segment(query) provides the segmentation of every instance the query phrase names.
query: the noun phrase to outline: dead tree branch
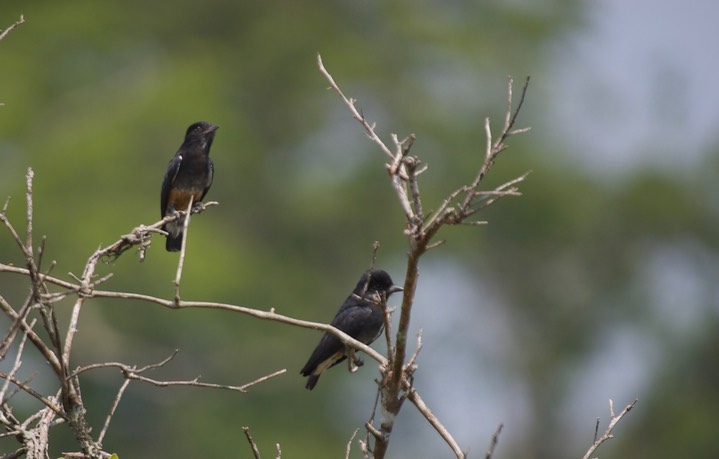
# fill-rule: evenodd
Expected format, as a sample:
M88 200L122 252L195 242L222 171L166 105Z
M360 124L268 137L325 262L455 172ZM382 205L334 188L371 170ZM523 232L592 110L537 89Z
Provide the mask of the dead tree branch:
M598 431L599 419L597 422L595 430L595 441L584 454L583 459L589 459L600 445L613 437L612 431L621 419L637 404L638 400L634 400L631 404L627 405L619 414L615 415L613 400L609 399L610 416L610 420L607 428L603 434L598 438L596 438Z
M74 339L78 330L77 326L84 303L93 298L96 287L109 279L111 274L98 278L95 273L100 260L116 258L132 247L139 247L141 262L154 234L162 234L161 225L181 217L191 211L179 212L149 226L141 225L108 246L99 248L88 259L80 277L70 274L74 282L59 279L50 275L51 269L41 271L45 237L36 253L33 240L33 170L29 168L26 177L26 225L24 238L7 218L8 200L0 213L0 221L8 231L24 258L24 268L1 263L0 272L19 274L29 280L29 294L23 303L15 307L0 295L0 310L10 321L10 326L0 342L0 357L5 357L12 348L17 349L14 366L9 373L0 373L0 379L4 380L0 393L0 425L8 432L12 432L21 445L10 457L26 456L31 459L44 459L47 455L47 441L49 429L59 423L66 422L74 434L81 452L67 453L65 457L106 458L111 455L102 450L102 444L118 405L130 382L136 380L163 387L177 385L230 390L245 392L252 386L284 373L285 368L240 386L200 382L199 377L185 381L164 381L144 376L143 372L157 368L171 360L172 356L162 362L142 367L110 362L89 365L70 372ZM119 368L125 379L118 392L98 436L94 439L86 417L87 410L80 395L80 375L91 370L113 367ZM58 384L57 396L44 394L33 387L32 380L20 380L17 376L28 341L48 364ZM40 401L45 406L22 422L14 417L9 401L18 390L24 392ZM59 301L74 297L74 303L66 330L60 327L55 313L55 306ZM191 210L193 214L218 203L208 202ZM177 308L173 301L168 300L162 305ZM42 327L43 333L37 333L33 327ZM39 313L39 321L32 316ZM16 346L17 336L22 337Z
M466 456L452 436L432 414L410 384L411 376L407 371L415 369L414 358L406 365L408 332L419 272L419 260L426 251L442 243L432 241L442 226L463 224L478 225L486 222L470 221L469 217L503 197L521 195L515 186L526 179L526 173L488 192L479 190L482 181L493 165L499 154L507 148L506 140L514 135L527 132L529 128L515 129L517 118L525 99L529 82L529 76L523 87L517 106L513 109L513 80L508 78L507 107L504 126L497 140L493 142L489 119L485 119L486 144L483 161L475 177L470 184L462 186L450 194L430 216L425 216L418 177L427 169L416 156L409 154L416 139L414 134L401 141L395 133L391 135L393 148L389 147L376 133L374 123L370 123L356 107L356 100L346 96L326 68L318 54L317 59L319 70L350 111L353 118L360 123L370 140L377 145L388 161L385 166L390 176L390 181L405 215L406 225L404 232L407 236L409 246L403 296L399 320L393 343L388 339L388 365L382 367L382 379L379 385L380 401L383 409L378 429L368 422L367 429L375 440L373 451L375 459L385 458L395 419L405 399L409 398L448 444L459 459Z
M23 15L21 15L18 21L17 21L8 27L7 29L3 30L0 29L0 41L4 40L8 35L11 32L17 27L20 25L24 24L25 20Z
M249 443L255 459L261 459L260 453L258 448L249 430L249 427L245 426L242 429Z
M503 429L504 425L500 424L495 432L492 436L490 446L489 446L485 456L485 459L491 459L494 453L494 451L498 443L499 436L501 433Z

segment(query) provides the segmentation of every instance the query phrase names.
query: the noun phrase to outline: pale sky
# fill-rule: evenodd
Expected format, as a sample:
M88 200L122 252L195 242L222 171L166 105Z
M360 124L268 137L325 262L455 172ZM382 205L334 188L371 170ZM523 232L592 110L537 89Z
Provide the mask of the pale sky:
M719 29L716 24L719 17L719 2L712 0L693 0L684 2L664 0L604 0L591 3L592 13L589 27L563 40L562 46L557 48L552 65L557 68L551 86L553 103L541 129L559 130L564 141L569 144L578 162L589 170L614 174L632 170L635 166L653 164L674 169L683 165L696 166L696 161L707 153L707 148L717 143L719 123L719 86L716 81L719 74Z

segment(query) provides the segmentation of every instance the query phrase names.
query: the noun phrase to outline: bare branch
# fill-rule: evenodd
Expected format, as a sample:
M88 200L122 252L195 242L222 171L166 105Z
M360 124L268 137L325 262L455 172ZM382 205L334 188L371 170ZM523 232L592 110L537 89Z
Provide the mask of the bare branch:
M6 29L0 33L0 41L1 41L6 38L7 35L14 29L18 26L22 24L24 24L25 20L23 15L21 15L18 21L17 21L11 25Z
M211 202L194 209L192 200L186 210L166 217L153 225L137 227L114 243L97 249L88 259L80 276L74 276L75 282L60 279L40 270L44 249L44 238L35 261L33 248L32 168L27 171L27 238L23 241L5 216L6 204L0 216L25 257L25 268L0 264L0 271L29 276L33 292L22 308L12 307L0 295L0 308L14 323L0 346L0 352L11 345L19 330L23 335L15 365L9 374L0 374L6 381L0 393L0 401L6 396L10 383L45 403L47 416L58 416L68 422L87 457L104 457L100 447L130 381L136 380L162 387L177 385L225 389L243 392L254 385L285 373L284 368L242 386L233 386L200 382L200 378L166 381L148 377L146 372L163 366L175 356L176 352L161 362L140 367L115 362L95 363L69 371L73 346L82 307L87 300L93 298L136 299L172 309L195 308L219 309L294 326L319 330L336 336L347 348L350 368L357 358L354 353L361 350L378 362L381 374L377 399L381 406L379 423L375 423L374 414L366 425L368 441L359 443L366 457L371 449L376 459L385 457L396 416L405 400L409 399L445 441L459 459L467 457L457 442L427 406L413 386L413 377L422 346L421 333L417 337L417 348L407 361L407 341L412 308L419 274L418 263L423 253L441 243L432 243L432 239L444 224L482 225L487 222L468 219L475 213L503 197L521 195L515 185L526 178L526 174L489 191L479 191L479 185L500 153L507 148L506 139L528 129L514 127L518 113L523 104L529 80L525 83L517 108L512 109L512 79L508 82L507 110L501 134L494 141L488 119L485 120L486 140L485 158L473 181L451 193L429 217L425 219L418 177L428 167L409 154L416 139L414 133L402 140L392 133L393 151L381 140L375 128L355 106L356 101L345 96L324 66L320 54L316 60L321 72L372 141L387 158L386 166L393 187L406 217L406 232L410 245L399 320L392 344L391 311L385 303L385 330L388 352L387 357L330 325L296 319L276 313L274 309L266 311L230 304L181 300L180 287L186 252L189 222L192 214L218 203ZM174 283L174 298L167 299L136 293L98 290L98 286L110 278L111 274L97 280L95 272L99 261L118 257L131 247L139 247L141 262L154 234L163 233L161 226L184 217L183 240ZM97 441L92 440L80 394L80 373L101 368L118 368L125 378L112 403ZM37 393L25 382L17 380L15 375L20 366L22 350L26 340L30 340L50 363L62 384L57 400ZM75 296L68 327L62 339L54 312L55 302ZM37 305L52 345L46 344L26 321L27 313ZM596 440L594 449L611 435L611 428L634 404L615 417L610 403L612 422L605 435ZM261 456L247 426L244 431L256 459ZM488 451L490 458L502 428L501 424ZM346 447L346 458L349 457L352 442L357 434L356 430ZM370 435L374 440L374 448L369 447ZM371 260L374 267L377 247ZM282 456L277 443L277 458Z
M183 228L181 252L179 258L176 276L174 283L175 287L175 304L179 304L180 300L180 284L186 251L188 230L191 217L191 211L194 199L191 195L186 212L186 216L183 222Z
M407 375L410 376L414 373L416 365L415 363L422 349L422 328L417 333L416 350L405 365L404 370Z
M345 459L349 459L349 457L351 450L351 445L359 430L359 428L357 428L353 433L346 446Z
M628 405L617 415L614 414L613 400L609 399L610 415L610 421L608 426L604 433L596 440L596 429L595 432L595 441L586 452L582 459L589 459L596 449L604 442L613 437L612 431L618 422L635 406L639 399L635 399L632 403ZM598 421L597 423L597 429L598 427Z
M257 446L252 437L252 436L249 431L249 427L243 425L242 429L250 445L255 459L261 459L261 457Z
M46 406L56 413L60 417L66 418L66 416L62 409L51 400L36 391L23 382L10 375L0 371L0 379L5 379L9 381L27 393L41 402Z
M4 383L2 389L0 389L0 404L4 404L7 400L5 396L9 387L10 382L10 378L15 378L15 376L19 370L22 364L22 356L24 348L28 335L24 334L19 344L17 354L13 366L8 374L8 378L6 378ZM29 329L32 329L35 324L35 320L29 325Z
M508 86L507 111L505 119L505 125L502 134L495 144L495 149L501 148L507 138L515 133L522 133L527 132L531 128L522 128L512 132L512 130L525 99L530 80L530 76L527 76L523 86L519 101L515 110L512 113L513 85L513 79L510 75L508 79Z
M103 249L99 250L91 257L95 262L106 257L111 260L114 260L131 247L140 246L140 256L141 262L144 258L144 253L149 245L153 234L159 234L166 235L167 233L161 229L164 224L171 222L176 221L184 216L187 213L183 210L176 212L149 226L141 225L135 228L128 234L122 236L119 240ZM220 204L215 201L208 201L197 205L192 209L191 213L196 214L204 212L208 208Z
M26 182L27 222L26 220L27 227L26 246L29 254L32 258L33 248L33 239L32 237L33 233L32 229L33 215L32 184L32 182L34 175L34 171L29 167L26 176Z
M60 363L57 357L39 336L34 332L23 318L0 296L0 309L12 320L17 324L28 337L33 344L40 352L52 368L57 375L61 375L60 367ZM26 275L29 275L29 270L20 268L16 268L25 272Z
M503 429L504 424L500 424L497 429L492 436L490 445L486 453L485 458L486 459L491 459L495 449L498 443L499 436L501 433Z
M363 115L358 112L354 105L355 101L356 100L347 98L335 82L333 78L325 68L322 61L321 55L318 52L317 61L320 72L322 73L329 83L331 88L339 95L355 119L362 125L370 139L379 146L380 149L391 161L395 156L374 131L374 125L367 122Z
M356 100L347 97L338 86L331 75L324 67L321 56L318 52L317 59L319 70L329 83L331 88L338 94L352 114L353 118L361 124L370 140L376 144L380 149L391 161L391 165L387 166L389 172L392 179L391 181L409 223L415 221L416 217L409 202L403 180L407 176L402 163L403 151L405 156L414 140L409 143L407 149L403 148L402 143L398 140L396 135L392 134L396 149L396 153L392 153L388 146L382 141L375 131L375 123L370 124L365 118L364 115L357 111L355 104Z
M114 415L116 410L119 405L121 399L131 380L130 379L126 379L121 386L115 398L101 430L98 436L98 443L102 443L107 432L108 431L111 420Z
M182 301L177 306L174 301L148 295L128 292L121 292L97 290L92 290L90 285L88 290L82 294L87 298L101 298L130 299L149 302L173 309L193 308L216 309L224 310L247 315L257 318L330 333L336 336L344 345L360 350L375 360L381 365L386 365L387 359L367 345L353 338L334 327L328 324L297 319L275 313L273 307L271 311L264 311L237 305L212 302L188 301ZM70 290L76 293L80 292L82 288L80 285L71 283L51 276L45 276L43 280ZM28 274L28 270L0 263L0 272L10 272L24 275Z
M280 375L286 373L286 369L282 369L262 377L256 380L241 386L226 385L210 383L204 383L199 381L199 376L191 380L184 380L162 381L146 377L131 371L123 372L126 378L139 381L146 382L159 387L178 386L187 386L208 388L229 390L241 392L246 392L248 388L259 383Z
M459 459L466 459L466 454L460 447L453 437L427 406L416 390L417 389L412 388L407 392L407 397L430 424L434 428L450 447L455 455ZM409 384L406 380L404 381L405 387L409 387Z
M178 386L188 386L229 390L241 392L246 392L250 387L280 375L286 373L286 369L282 369L261 377L255 380L240 386L227 385L199 382L199 376L191 380L180 380L164 381L151 378L141 375L146 371L162 367L177 355L178 349L173 354L158 363L144 366L139 368L119 362L108 362L93 364L81 367L75 370L68 378L73 378L85 372L102 368L116 368L120 369L124 377L128 380L135 380L145 382L159 387Z

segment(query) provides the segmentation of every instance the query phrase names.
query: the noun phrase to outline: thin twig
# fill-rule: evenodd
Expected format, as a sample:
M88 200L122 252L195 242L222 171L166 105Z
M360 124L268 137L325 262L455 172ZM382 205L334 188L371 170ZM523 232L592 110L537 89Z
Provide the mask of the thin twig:
M241 392L246 392L248 388L259 383L280 375L286 373L286 369L281 369L244 385L238 386L199 382L199 376L191 380L184 380L162 381L146 377L131 371L123 372L124 376L129 379L145 382L159 387L180 386L187 386L229 390Z
M62 409L51 400L36 391L23 382L18 380L14 377L11 377L10 375L0 371L0 379L4 379L8 380L24 391L44 404L58 415L64 419L66 419L66 416Z
M318 52L317 57L317 62L320 71L328 81L331 87L341 98L350 111L352 115L364 128L370 140L377 144L381 151L392 161L395 157L395 156L374 131L374 126L367 122L363 115L358 112L354 105L356 101L353 99L347 98L335 82L333 78L325 68L322 61L321 55Z
M515 110L512 112L513 86L513 79L510 75L508 79L507 104L507 110L505 120L505 125L502 134L495 144L496 148L500 148L503 144L507 137L516 133L522 133L527 132L531 128L523 128L513 131L512 128L516 122L519 113L524 103L530 81L530 76L526 77L522 90L519 101Z
M367 345L353 338L336 328L328 324L297 319L287 316L275 313L273 307L270 312L242 306L223 303L192 301L181 301L179 306L172 300L137 293L96 290L91 290L84 294L88 298L102 298L129 299L153 303L171 309L218 309L247 315L257 318L330 333L337 337L344 345L360 350L382 365L388 364L386 358ZM48 275L42 280L76 292L80 292L81 286ZM21 268L0 263L0 272L10 272L22 275L28 275L28 269Z
M18 21L17 21L11 25L6 29L0 33L0 41L1 41L6 38L7 35L14 29L18 26L22 24L24 24L25 20L23 15L21 15Z
M607 440L613 437L612 431L616 425L637 403L639 399L635 399L632 403L628 405L616 416L614 412L613 400L609 399L610 415L610 421L608 426L604 433L597 439L593 443L586 452L582 459L589 459L596 449Z
M596 442L598 437L600 421L600 417L597 417L595 425L594 437L593 442Z
M74 336L77 331L77 325L81 308L86 298L92 297L92 289L95 285L91 281L97 264L100 259L106 256L117 256L129 248L130 246L140 244L147 233L149 228L142 226L137 228L129 235L124 236L114 243L104 248L98 249L89 257L80 280L80 285L75 287L78 297L73 308L70 321L66 335L64 348L60 362L66 375L70 364L70 355ZM189 212L178 212L174 215L169 216L154 224L149 227L157 229L166 223L178 219L185 213L188 220L190 217ZM216 202L207 202L197 211L201 211L212 205L216 205Z
M413 388L407 392L407 397L420 412L451 448L455 455L459 459L466 459L466 454L446 428L437 418L427 406L416 390ZM409 387L409 384L405 379L404 384Z
M416 350L405 365L404 370L406 374L411 375L415 370L415 363L422 349L422 329L420 328L417 333Z
M199 382L199 376L191 380L178 380L164 381L151 378L142 375L145 371L155 369L163 366L172 359L178 353L177 349L173 354L159 363L147 365L139 368L119 362L110 362L98 363L80 367L73 372L69 377L73 378L84 372L104 368L116 368L120 369L124 377L129 380L135 380L152 384L159 387L178 386L188 386L229 390L241 392L246 392L250 387L280 375L286 373L287 369L281 369L240 386L218 384Z
M394 163L401 164L402 152L402 147L397 140L398 153L394 154L375 132L375 125L368 122L362 113L357 111L355 104L355 99L347 98L343 92L336 83L331 75L325 68L320 54L318 52L317 59L319 70L329 83L331 88L338 94L352 114L353 118L361 124L370 140L375 143L386 156ZM406 177L406 173L403 171L404 165L393 169L392 166L388 166L392 180L392 184L399 198L400 203L409 222L415 221L415 216L408 199L406 190L404 188L401 177Z
M175 304L179 304L180 300L180 283L183 269L186 250L186 246L189 224L191 217L191 211L194 199L191 195L187 209L185 219L183 223L182 245L177 269L176 277L174 282L175 288Z
M131 380L126 378L121 386L116 395L112 405L108 414L105 420L103 427L98 436L97 442L101 445L107 432L112 418L113 417L121 399Z
M242 429L250 445L255 459L261 459L260 453L258 448L252 437L251 433L250 435L249 427L243 425Z
M351 450L351 445L359 430L359 428L357 428L353 433L346 446L346 450L345 459L349 459L349 457Z
M28 168L26 176L26 204L27 218L26 223L27 227L26 244L27 250L31 257L33 253L33 229L32 225L33 219L33 210L32 187L32 183L34 175L32 168Z
M2 388L0 391L0 405L4 404L8 400L4 397L9 387L10 382L10 378L15 378L15 376L19 370L22 363L22 356L24 349L25 344L28 337L28 334L24 334L19 344L16 357L13 366L8 374L8 378L6 378ZM29 323L29 328L32 329L36 322L34 319L30 325Z
M503 429L503 425L504 424L500 423L497 429L492 436L491 441L485 456L485 459L491 459L495 449L498 443L499 436L501 433Z
M21 318L19 314L0 296L0 309L21 328L23 332L40 352L56 374L62 376L60 363L57 357L45 343L30 327L25 320ZM29 270L22 268L17 268L19 269L29 276Z

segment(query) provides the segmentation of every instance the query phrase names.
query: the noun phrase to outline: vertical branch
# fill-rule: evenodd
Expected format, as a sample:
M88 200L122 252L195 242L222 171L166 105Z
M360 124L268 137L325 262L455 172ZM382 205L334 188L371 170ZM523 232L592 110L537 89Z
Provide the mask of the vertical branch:
M498 155L507 148L505 142L510 136L527 132L530 128L513 129L520 111L524 103L530 80L529 75L525 81L516 109L512 112L513 86L513 77L508 77L507 102L507 111L505 115L505 123L502 131L497 140L493 143L489 118L485 118L484 126L486 139L485 155L485 159L479 172L467 189L467 193L464 201L462 204L462 211L468 211L476 194L477 189L480 183L492 167Z
M79 294L72 309L70 321L69 323L61 359L60 360L63 372L63 377L67 382L67 377L69 373L68 370L70 363L70 356L75 333L77 332L80 312L86 298L84 294Z
M401 385L404 374L403 368L406 356L407 337L418 276L418 260L423 250L416 248L410 252L408 257L402 304L400 312L400 317L395 339L394 352L391 357L392 365L389 364L380 388L380 395L382 407L379 432L375 434L374 458L379 459L384 457L388 448L395 418L401 408L404 398L400 397Z
M27 216L27 225L26 246L30 257L33 258L33 204L32 185L34 176L34 172L32 168L29 168L26 176L26 194Z
M178 266L174 283L175 287L175 295L174 299L177 306L179 306L180 300L180 285L187 244L187 239L189 224L191 216L191 211L193 204L193 198L191 195L183 224L183 230L181 251L178 263Z
M479 184L491 168L499 153L508 147L504 141L512 135L524 132L529 128L512 130L523 103L529 82L528 77L516 109L512 110L513 80L509 77L504 128L497 141L493 141L488 117L484 122L486 137L485 158L473 181L451 193L429 217L425 219L417 176L426 170L426 166L419 168L420 160L408 154L415 140L414 134L400 142L396 134L391 135L395 148L394 154L375 132L375 125L367 122L363 115L356 111L354 99L346 97L324 66L318 54L319 69L335 92L339 95L354 117L363 127L367 135L392 162L386 165L392 184L406 217L406 227L404 232L408 239L409 246L402 304L393 348L389 347L391 339L387 330L388 354L388 364L382 368L382 379L379 389L379 396L382 409L379 430L370 421L366 425L367 431L375 440L373 459L384 459L387 450L395 419L405 399L409 398L446 441L458 458L465 458L464 454L449 433L436 419L418 397L411 385L412 375L415 369L414 360L406 365L408 332L419 273L418 266L421 256L428 250L440 244L431 242L442 226L461 224L479 225L485 222L467 221L470 216L503 196L515 196L520 193L511 186L524 180L526 174L487 193L478 191Z
M352 441L353 441L359 430L359 428L356 428L351 437L347 443L346 448L345 455L345 459L349 459L350 454L351 450Z

